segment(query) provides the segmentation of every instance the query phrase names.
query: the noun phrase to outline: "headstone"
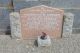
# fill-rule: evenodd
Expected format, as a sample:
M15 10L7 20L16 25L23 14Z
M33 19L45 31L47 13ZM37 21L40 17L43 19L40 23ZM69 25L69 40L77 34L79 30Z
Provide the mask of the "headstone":
M44 32L50 35L51 38L60 38L61 37L62 29L63 15L64 14L63 10L59 9L46 6L42 5L38 6L37 6L29 8L25 8L20 10L20 18L21 28L22 38L25 39L32 39L38 37L38 35L42 34L40 33L43 32Z
M74 14L73 14L69 12L70 13L64 13L64 19L63 32L63 37L69 37L67 36L72 34L72 29L74 17Z

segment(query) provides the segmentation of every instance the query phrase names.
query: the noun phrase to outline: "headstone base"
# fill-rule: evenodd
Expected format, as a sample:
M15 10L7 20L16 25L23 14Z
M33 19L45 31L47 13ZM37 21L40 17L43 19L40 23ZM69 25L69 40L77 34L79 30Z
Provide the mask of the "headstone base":
M48 38L43 40L39 38L41 37L39 35L38 38L38 44L39 48L41 46L51 46L51 40L49 36L46 37Z

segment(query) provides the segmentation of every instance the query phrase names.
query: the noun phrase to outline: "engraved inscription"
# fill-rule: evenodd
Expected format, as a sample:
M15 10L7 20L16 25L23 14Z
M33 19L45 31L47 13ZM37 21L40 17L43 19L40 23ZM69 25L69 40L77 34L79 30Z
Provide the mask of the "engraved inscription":
M44 5L39 5L41 6L37 6L29 8L21 9L20 11L20 15L21 19L20 17L21 25L21 30L22 36L24 39L28 39L31 38L29 39L36 38L41 34L41 32L45 32L47 34L52 38L57 38L61 37L61 35L62 31L61 33L62 29L63 15L64 11L60 9L55 8L46 6Z
M44 29L47 28L45 29L50 29L54 28L57 24L57 22L56 21L58 16L60 16L60 14L47 14L49 15L45 14L24 14L27 15L28 19L27 17L27 22L26 23L27 27L32 28L39 29L37 28L41 29L39 28Z

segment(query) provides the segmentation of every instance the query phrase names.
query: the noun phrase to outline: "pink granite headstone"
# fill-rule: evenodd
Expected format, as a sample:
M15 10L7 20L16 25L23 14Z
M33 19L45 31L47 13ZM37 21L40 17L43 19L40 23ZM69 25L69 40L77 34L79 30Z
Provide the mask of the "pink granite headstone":
M60 9L50 7L42 5L41 6L37 6L29 8L22 9L20 10L20 14L21 28L22 38L25 39L30 39L38 37L40 35L41 35L42 32L44 32L50 36L52 38L60 38L61 37L62 29L63 15L64 11Z

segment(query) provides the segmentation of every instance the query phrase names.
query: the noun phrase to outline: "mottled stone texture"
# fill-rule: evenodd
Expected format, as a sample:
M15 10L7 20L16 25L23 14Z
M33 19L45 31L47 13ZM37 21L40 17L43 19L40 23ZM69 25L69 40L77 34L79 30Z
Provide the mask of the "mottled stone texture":
M21 38L21 28L20 17L19 13L15 12L11 12L13 13L10 13L10 20L11 30L11 34L12 38Z
M63 37L69 37L67 36L69 35L65 36L67 35L65 34L72 34L72 28L73 24L74 14L70 13L66 13L65 12L64 17L63 30Z

